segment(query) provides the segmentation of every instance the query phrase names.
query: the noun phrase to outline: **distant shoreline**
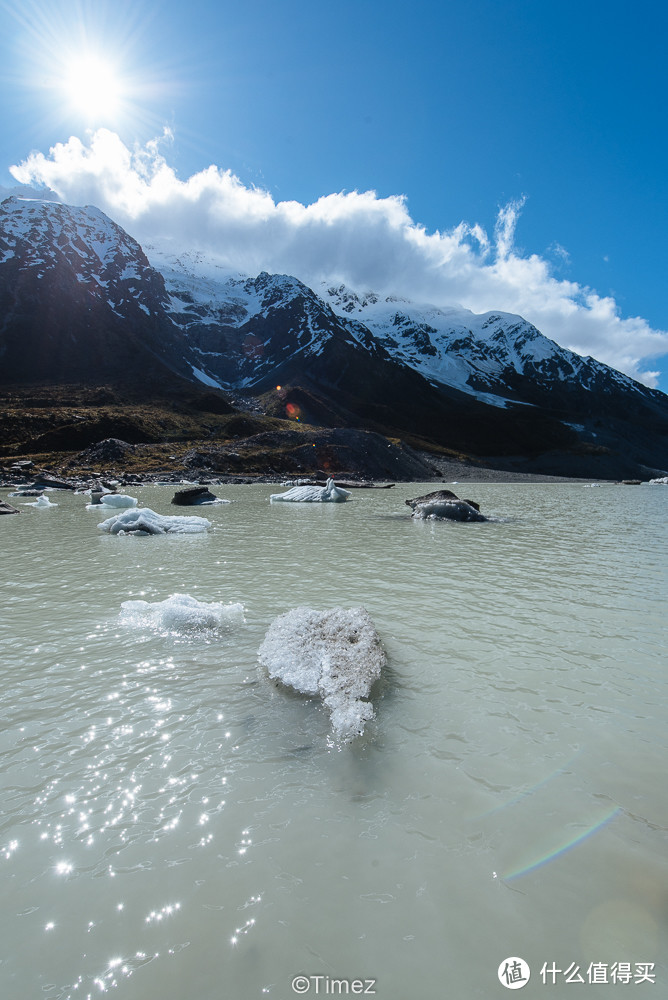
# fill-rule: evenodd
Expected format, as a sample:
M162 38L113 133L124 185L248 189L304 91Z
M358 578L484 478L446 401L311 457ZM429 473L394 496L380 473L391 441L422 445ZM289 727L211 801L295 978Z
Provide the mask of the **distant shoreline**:
M78 490L111 488L112 484L127 487L160 483L177 486L184 483L207 485L245 485L324 481L329 476L343 484L360 487L377 484L441 483L451 485L459 483L498 484L609 484L648 481L657 472L647 469L641 478L628 479L591 475L569 476L529 470L531 460L517 455L506 460L513 468L503 469L472 460L410 449L400 450L394 477L388 474L387 462L378 462L376 453L371 450L346 457L355 459L347 469L337 467L336 459L322 468L298 471L277 468L279 455L270 452L267 463L257 463L255 468L223 471L201 464L188 465L178 452L168 457L174 463L167 469L163 463L170 449L163 445L157 463L154 456L144 463L140 447L118 442L127 453L101 456L92 467L81 454L69 459L65 454L53 462L53 456L0 459L0 488L53 486L58 480L64 488Z
M510 471L476 465L458 460L438 457L431 453L422 452L420 456L439 469L439 478L451 483L456 482L473 482L483 484L532 484L586 483L597 482L611 484L621 482L617 479L603 479L595 476L587 477L570 477L518 471Z
M126 488L156 485L179 487L187 483L213 486L236 485L286 485L299 482L316 482L315 478L306 474L300 476L273 473L242 475L208 473L199 477L195 470L161 473L153 470L143 475L140 471L125 476L116 471L90 473L75 471L69 474L50 474L39 468L22 473L0 475L0 490L27 489L44 474L54 482L54 486L35 483L37 489L57 488L54 481L59 479L65 489L80 492L90 488L103 489L120 486ZM333 479L349 487L358 482L361 489L372 483L382 486L387 484L408 486L412 483L425 483L454 485L467 483L484 485L543 484L587 484L616 485L623 481L614 479L566 477L516 471L506 471L482 466L478 467L454 460L439 460L439 474L433 477L412 479L368 479L343 472L331 474Z

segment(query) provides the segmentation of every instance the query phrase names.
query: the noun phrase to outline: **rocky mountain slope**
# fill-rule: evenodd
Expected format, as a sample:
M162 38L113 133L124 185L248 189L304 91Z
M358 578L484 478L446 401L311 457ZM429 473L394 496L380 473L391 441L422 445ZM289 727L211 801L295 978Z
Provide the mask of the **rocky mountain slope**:
M353 318L364 324L390 353L435 383L455 386L493 405L506 407L510 402L554 405L554 396L560 389L567 393L574 390L639 392L645 396L644 388L627 376L589 357L583 357L556 344L520 316L501 312L475 314L468 310L420 305L392 297L382 298L372 293L362 297L342 286L323 285L320 292L338 315Z
M668 467L668 398L593 360L565 351L520 317L502 313L475 314L357 293L332 283L314 290L288 275L242 276L218 265L215 258L164 243L142 247L99 210L11 198L0 205L0 387L59 385L112 386L114 394L134 392L134 400L160 400L167 408L231 413L230 401L253 415L253 434L263 419L286 420L297 426L364 428L417 445L495 459L500 464L519 460L543 463L542 471L614 477L635 474L643 465L653 472ZM224 421L208 421L209 434L222 434ZM89 444L82 429L77 438Z
M668 397L595 360L561 348L520 316L504 313L474 314L466 310L436 308L369 293L361 296L341 285L322 284L317 293L293 277L265 274L249 279L217 266L214 258L198 253L173 254L164 245L146 248L152 262L165 278L171 317L188 335L210 377L225 389L242 388L258 395L280 384L279 398L263 400L275 415L290 412L316 423L354 423L416 436L465 452L489 456L535 456L549 451L555 470L587 475L589 469L616 476L618 468L645 465L655 470L668 462Z
M11 382L78 381L93 383L110 378L128 380L136 376L149 381L168 372L180 379L191 374L182 357L182 337L165 316L167 299L162 276L151 267L139 244L95 207L76 208L55 203L9 198L0 205L0 358L3 384Z

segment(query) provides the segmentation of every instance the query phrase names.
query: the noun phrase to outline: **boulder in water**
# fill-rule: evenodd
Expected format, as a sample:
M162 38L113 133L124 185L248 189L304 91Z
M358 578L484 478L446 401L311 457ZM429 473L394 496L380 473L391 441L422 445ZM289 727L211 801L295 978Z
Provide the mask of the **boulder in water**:
M172 505L179 505L186 506L213 503L219 500L207 487L200 485L185 488L177 491L171 501Z
M472 521L482 522L487 520L479 511L479 505L474 501L467 499L460 499L451 490L437 490L414 499L408 499L404 502L412 508L412 516L419 519L450 520L463 522Z

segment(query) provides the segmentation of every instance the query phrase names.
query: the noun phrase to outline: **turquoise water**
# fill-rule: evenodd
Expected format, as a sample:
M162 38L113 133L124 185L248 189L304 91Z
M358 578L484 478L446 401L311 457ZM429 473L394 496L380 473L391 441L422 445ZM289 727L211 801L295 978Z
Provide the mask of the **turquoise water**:
M101 533L84 497L50 492L59 507L0 518L3 564L0 669L2 695L0 857L2 932L0 995L5 1000L85 998L111 991L124 1000L294 998L293 978L304 975L311 995L345 991L335 981L362 982L384 1000L506 995L496 971L508 956L521 956L532 968L523 996L604 995L636 984L589 985L587 968L654 962L655 985L637 983L638 996L666 993L668 795L666 791L666 488L563 485L469 485L459 489L494 519L484 524L413 522L403 500L427 489L412 484L384 491L359 491L344 505L269 505L272 486L217 487L233 503L194 511L212 520L212 531L194 536L113 537ZM366 606L384 642L389 666L374 694L376 717L352 744L336 742L321 704L273 685L257 664L257 650L273 617L295 606ZM161 601L177 591L207 602L242 602L245 621L212 632L176 634L123 621L123 600ZM169 487L145 487L133 492L146 507L174 515ZM541 967L578 967L586 983L541 981Z

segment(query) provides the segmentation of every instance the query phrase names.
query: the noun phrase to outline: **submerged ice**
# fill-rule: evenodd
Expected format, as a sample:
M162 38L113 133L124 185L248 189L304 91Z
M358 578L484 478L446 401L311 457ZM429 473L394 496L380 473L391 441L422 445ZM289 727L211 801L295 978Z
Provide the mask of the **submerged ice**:
M211 526L211 522L204 518L193 516L186 516L174 515L166 516L158 514L149 508L132 508L115 515L98 524L100 530L113 534L123 534L132 533L150 535L168 533L176 533L185 534L205 532Z
M320 696L329 710L334 731L338 736L349 737L361 734L367 721L373 717L373 706L367 699L374 681L378 679L386 660L379 636L367 611L361 607L348 609L338 608L322 611L306 607L298 607L276 618L269 628L258 653L260 662L272 677L306 695Z
M132 600L123 602L121 606L121 617L126 623L158 629L162 631L188 633L230 627L244 621L244 606L240 603L223 604L218 602L207 603L199 601L190 595L177 593L160 602L149 602L142 600Z

